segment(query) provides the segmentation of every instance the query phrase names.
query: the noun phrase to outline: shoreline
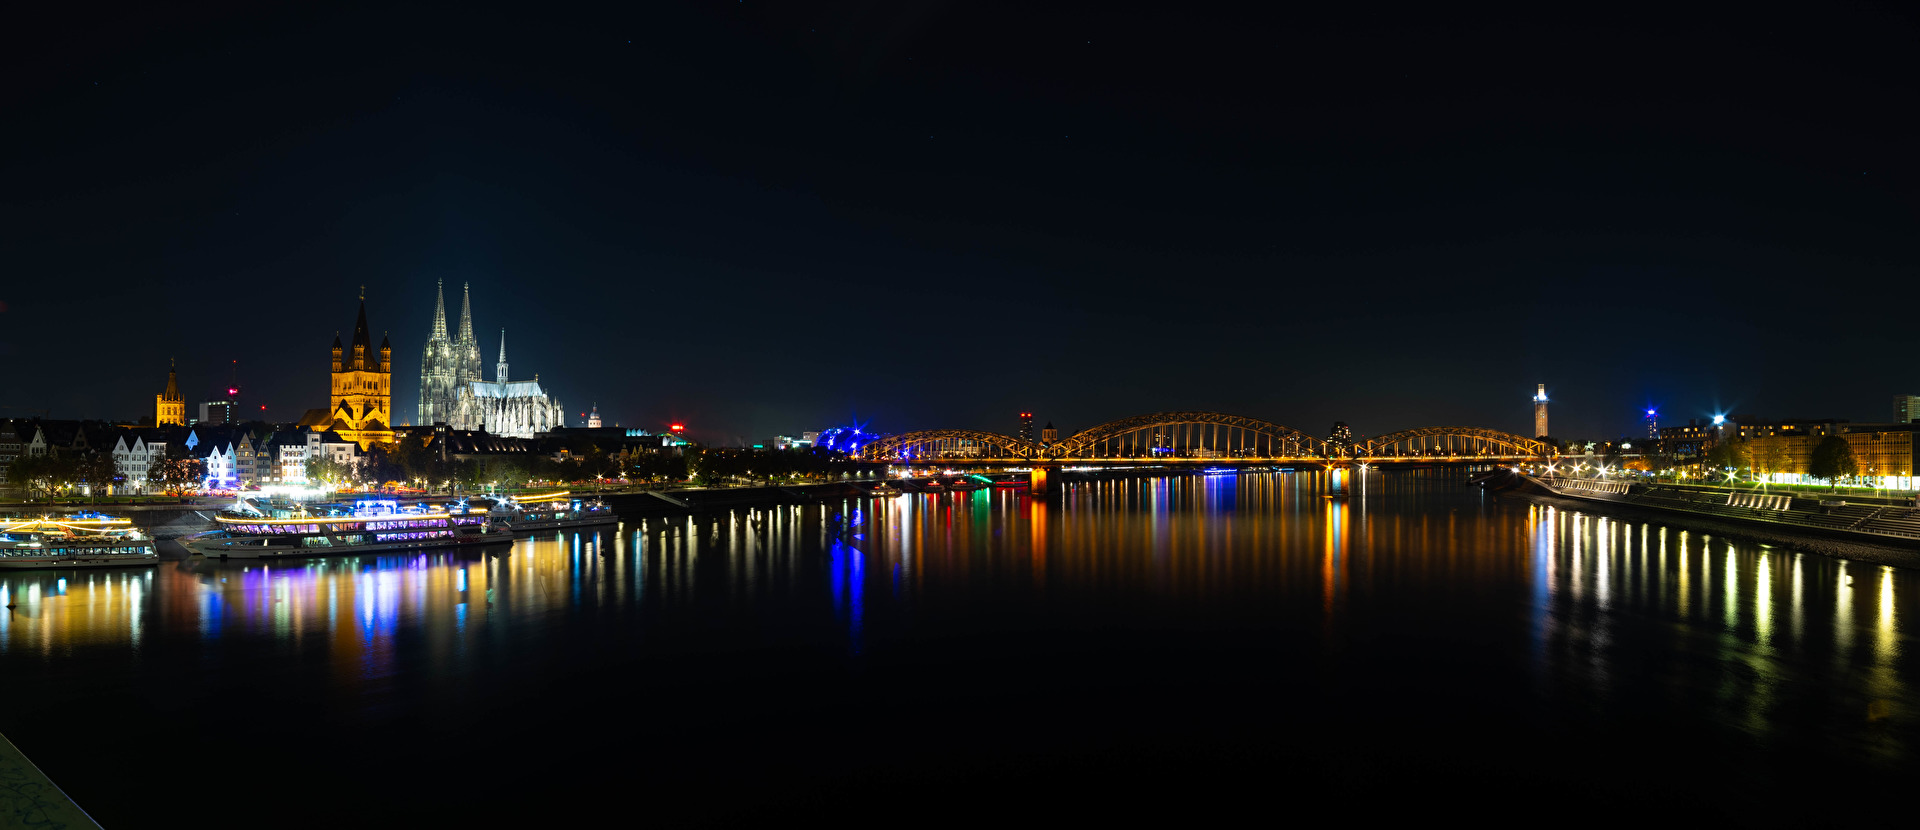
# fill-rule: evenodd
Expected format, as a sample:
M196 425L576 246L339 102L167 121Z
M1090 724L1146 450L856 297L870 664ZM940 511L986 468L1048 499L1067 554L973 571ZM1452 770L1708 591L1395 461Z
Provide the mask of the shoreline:
M1516 487L1487 487L1488 492L1498 497L1510 496L1563 509L1696 530L1714 536L1722 536L1769 546L1845 560L1920 570L1920 550L1866 541L1776 530L1758 524L1737 522L1711 516L1596 499L1591 500L1532 492Z

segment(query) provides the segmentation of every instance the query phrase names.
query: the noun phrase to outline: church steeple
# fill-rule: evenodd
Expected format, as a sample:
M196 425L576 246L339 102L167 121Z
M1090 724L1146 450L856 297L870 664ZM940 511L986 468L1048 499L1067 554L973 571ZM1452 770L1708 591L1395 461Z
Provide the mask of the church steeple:
M463 282L463 297L458 336L458 342L465 344L472 344L476 342L473 334L470 305L470 284Z
M351 343L352 355L352 369L356 370L379 371L370 340L370 334L366 321L364 294L363 288L353 339Z
M432 330L430 338L434 340L442 340L447 338L448 334L447 329L444 296L444 280L437 280L436 295L436 303Z
M501 328L501 336L499 357L496 367L496 381L503 384L508 382L509 377L506 350L506 328Z

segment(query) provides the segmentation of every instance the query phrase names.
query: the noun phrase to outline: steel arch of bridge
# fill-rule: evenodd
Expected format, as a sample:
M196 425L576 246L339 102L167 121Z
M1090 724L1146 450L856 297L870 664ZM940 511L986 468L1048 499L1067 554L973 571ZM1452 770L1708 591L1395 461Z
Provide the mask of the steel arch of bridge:
M1328 456L1327 442L1296 429L1260 419L1212 412L1174 411L1135 416L1106 423L1081 431L1040 452L1047 457L1085 457L1104 441L1112 441L1143 430L1165 428L1213 427L1229 429L1229 451L1231 451L1231 430L1237 429L1249 434L1270 439L1268 456ZM1218 429L1212 444L1207 443L1203 429L1200 444L1207 449L1216 449ZM1190 429L1184 439L1177 442L1184 447L1192 447L1194 443ZM1277 443L1284 451L1272 452Z
M1034 450L1032 444L1013 437L997 433L969 430L922 430L887 437L864 446L860 453L863 458L876 461L902 459L977 456L988 456L987 450L998 450L1000 454L992 457L1011 458L1030 458Z
M1364 457L1385 458L1461 455L1473 456L1542 457L1548 454L1549 448L1544 442L1490 429L1467 427L1441 426L1406 430L1376 437L1357 444L1353 454Z

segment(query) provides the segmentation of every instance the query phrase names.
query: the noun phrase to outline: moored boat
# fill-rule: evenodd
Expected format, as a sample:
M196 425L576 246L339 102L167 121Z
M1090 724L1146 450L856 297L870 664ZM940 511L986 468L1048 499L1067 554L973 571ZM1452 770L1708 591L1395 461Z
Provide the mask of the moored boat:
M56 518L0 520L0 570L93 568L149 565L159 560L152 538L131 527L131 520L95 514Z
M513 533L522 534L545 530L617 523L618 519L611 508L598 499L573 498L568 490L531 496L487 496L484 500L490 503L487 515L497 524L503 526ZM482 499L473 499L469 504L478 504Z
M221 528L185 538L182 543L190 553L211 558L273 559L309 556L340 555L511 543L514 532L494 524L487 508L435 507L412 505L403 508L393 499L365 499L340 508L264 506L244 499L215 517Z

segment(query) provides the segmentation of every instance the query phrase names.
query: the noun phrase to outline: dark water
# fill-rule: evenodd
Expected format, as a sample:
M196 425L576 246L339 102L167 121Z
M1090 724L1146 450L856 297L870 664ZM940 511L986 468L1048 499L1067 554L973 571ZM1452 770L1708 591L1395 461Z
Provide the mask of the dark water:
M1345 501L1326 499L1324 473L1176 477L1080 485L1050 504L996 491L646 522L522 541L501 555L332 558L273 565L168 563L156 569L1 575L0 728L105 826L376 826L833 821L845 824L1303 818L1329 807L1352 819L1455 816L1657 820L1716 815L1768 823L1856 810L1907 790L1920 737L1910 625L1920 591L1914 573L1738 543L1693 532L1495 500L1446 473L1363 474Z

